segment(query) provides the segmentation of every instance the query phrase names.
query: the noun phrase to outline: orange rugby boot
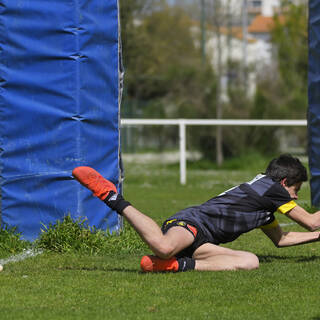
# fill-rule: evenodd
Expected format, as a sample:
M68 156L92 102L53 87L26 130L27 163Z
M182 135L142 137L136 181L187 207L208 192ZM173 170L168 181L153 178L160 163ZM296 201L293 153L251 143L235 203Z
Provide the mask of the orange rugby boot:
M142 271L147 272L162 272L166 271L177 272L179 268L178 260L174 257L173 257L169 259L161 259L155 256L151 255L147 255L142 257L140 264Z
M112 191L116 193L118 192L114 184L106 179L100 174L95 170L93 168L84 166L80 166L75 168L72 172L72 174L76 180L77 180L84 186L93 192L93 195L97 197L103 201L108 195Z

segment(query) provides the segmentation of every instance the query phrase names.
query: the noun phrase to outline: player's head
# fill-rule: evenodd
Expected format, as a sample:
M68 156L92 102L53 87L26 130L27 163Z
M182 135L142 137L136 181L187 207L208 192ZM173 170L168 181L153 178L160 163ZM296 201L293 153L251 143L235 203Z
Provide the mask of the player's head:
M279 182L286 178L286 185L290 187L291 186L297 183L303 182L308 180L307 171L299 159L294 157L289 154L284 154L276 158L271 161L268 166L266 170L265 174L270 177L275 181Z

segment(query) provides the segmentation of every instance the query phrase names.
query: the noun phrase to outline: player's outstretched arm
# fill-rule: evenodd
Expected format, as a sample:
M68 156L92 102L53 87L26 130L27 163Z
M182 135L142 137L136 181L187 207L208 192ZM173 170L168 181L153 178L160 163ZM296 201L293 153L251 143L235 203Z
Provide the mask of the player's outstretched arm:
M310 231L314 231L320 229L320 211L317 212L313 214L311 214L304 209L298 205L295 207L287 213L286 214L288 217L306 229Z
M275 246L281 248L281 247L285 247L297 245L300 245L312 242L319 241L320 232L284 232L280 226L276 225L275 227L264 229L261 230L271 239Z

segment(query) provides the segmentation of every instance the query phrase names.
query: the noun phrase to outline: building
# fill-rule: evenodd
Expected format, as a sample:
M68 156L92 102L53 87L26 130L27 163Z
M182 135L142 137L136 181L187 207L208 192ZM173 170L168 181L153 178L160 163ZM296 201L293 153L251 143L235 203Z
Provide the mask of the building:
M246 79L246 83L247 93L249 97L254 95L256 88L256 79L259 73L267 67L274 65L274 51L271 41L270 32L274 24L274 15L278 14L281 22L282 18L281 13L282 8L280 0L246 0L247 15L244 20L238 17L243 17L243 1L226 0L221 3L228 3L234 7L230 11L236 17L233 21L238 21L238 24L230 23L229 26L222 24L217 28L209 24L206 33L206 53L212 64L215 70L221 70L221 76L222 98L226 102L228 99L227 92L228 84L235 79ZM231 70L228 66L228 61L238 66L236 70ZM245 77L246 78L240 73L245 72Z

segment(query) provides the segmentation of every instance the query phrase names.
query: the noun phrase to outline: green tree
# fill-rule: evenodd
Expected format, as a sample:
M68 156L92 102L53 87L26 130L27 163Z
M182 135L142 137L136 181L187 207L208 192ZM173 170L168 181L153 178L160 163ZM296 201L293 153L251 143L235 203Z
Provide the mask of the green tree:
M169 7L164 1L158 4L158 10L154 10L146 15L133 26L134 31L131 30L131 43L134 42L134 45L124 47L124 51L129 50L128 52L124 53L125 57L126 76L128 93L131 96L137 96L143 100L152 100L169 96L173 97L172 92L177 88L179 94L187 81L190 73L200 72L201 66L201 55L200 50L196 47L195 40L191 35L192 22L184 13L181 9Z
M307 106L307 92L308 52L308 30L307 9L307 5L297 5L289 4L282 19L280 15L275 17L275 25L272 31L272 41L276 48L279 74L282 93L281 106L288 117L305 117Z
M125 21L122 31L125 74L125 96L124 103L131 112L131 116L153 118L174 118L178 117L191 118L209 118L215 115L214 97L216 86L215 77L210 65L204 62L200 46L200 39L197 39L197 33L193 31L200 27L197 23L190 19L186 13L180 7L169 7L165 1L154 1L152 10L146 10L146 0L143 5L128 7L126 8L133 10L130 14L126 13L124 17ZM168 141L176 135L176 130L169 139L163 134L161 128L155 128L151 130L158 140ZM149 130L148 136L153 137L148 128L143 130Z
M259 78L254 102L254 106L251 112L251 118L270 119L305 119L307 110L307 92L308 52L308 40L307 5L300 5L286 4L282 14L274 17L274 26L271 32L271 40L274 47L275 56L274 59L276 62L273 66L269 66ZM278 140L279 129L275 128L252 128L249 135L250 143L263 152L276 152L279 147L279 138ZM288 129L281 129L289 133L294 134L301 143L306 145L306 137L304 128L292 128ZM272 144L273 148L268 147Z

